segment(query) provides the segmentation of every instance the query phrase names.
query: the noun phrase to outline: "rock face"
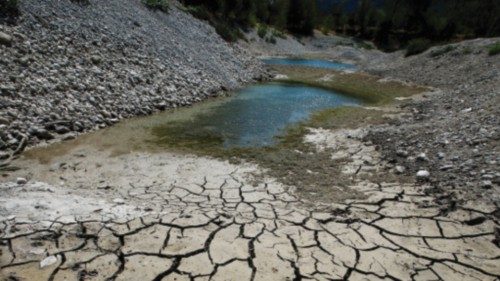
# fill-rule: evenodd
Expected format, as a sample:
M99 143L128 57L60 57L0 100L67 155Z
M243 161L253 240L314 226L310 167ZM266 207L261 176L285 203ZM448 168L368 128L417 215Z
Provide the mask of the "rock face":
M408 112L407 116L395 121L391 124L374 128L366 138L378 145L387 159L391 159L395 164L407 167L405 174L412 177L420 170L426 170L430 172L428 179L437 191L448 193L458 191L462 200L468 200L481 198L493 202L500 202L500 178L498 142L500 138L499 126L500 106L500 57L488 55L487 46L500 40L496 39L479 39L451 45L451 51L441 54L435 51L444 47L436 47L422 54L408 58L403 58L402 54L392 54L390 58L377 62L367 69L369 72L405 81L439 88L442 93L403 102L401 107ZM485 181L490 181L489 188L481 188Z
M18 26L0 26L0 103L1 149L16 149L25 135L31 144L71 132L82 132L111 125L126 117L149 114L156 111L190 104L218 94L223 89L232 89L256 78L260 78L262 71L261 64L236 46L229 45L220 38L211 26L194 18L179 9L179 4L174 3L168 14L146 8L140 1L132 0L91 1L86 6L70 0L57 0L41 1L28 0L19 2L22 16Z

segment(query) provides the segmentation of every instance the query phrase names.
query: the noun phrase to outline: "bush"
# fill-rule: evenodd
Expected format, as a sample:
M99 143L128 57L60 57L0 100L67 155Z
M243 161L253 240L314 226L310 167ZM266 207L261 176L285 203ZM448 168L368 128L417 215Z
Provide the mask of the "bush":
M234 42L238 40L238 38L242 38L241 34L240 33L238 29L232 28L225 23L219 22L220 23L215 23L215 29L218 34L225 40L229 42Z
M465 47L462 52L464 55L468 55L472 53L473 51L471 47Z
M450 45L447 46L436 50L434 50L430 53L430 57L437 57L452 51L457 47Z
M362 40L355 40L355 42L357 46L357 47L362 48L367 50L371 50L375 48L374 47L373 45Z
M281 31L274 29L273 30L272 35L274 36L272 37L277 37L282 39L286 39L287 38L285 34L286 33L284 33Z
M272 36L268 38L266 38L266 42L268 43L275 44L277 43L276 38L277 37Z
M267 26L263 25L259 25L257 33L260 38L264 38L267 34L268 33L268 29Z
M148 8L152 9L156 9L160 10L164 12L167 12L169 8L169 4L168 0L142 0L143 4L147 6Z
M488 53L490 56L494 56L495 55L500 54L500 42L496 42L498 43L493 44L488 47Z
M211 19L211 15L210 13L205 7L201 6L187 6L186 9L186 11L193 15L195 17L202 20L210 21Z
M409 42L406 51L406 57L422 53L429 49L431 46L431 41L427 39L421 38L417 38L419 39L414 39Z

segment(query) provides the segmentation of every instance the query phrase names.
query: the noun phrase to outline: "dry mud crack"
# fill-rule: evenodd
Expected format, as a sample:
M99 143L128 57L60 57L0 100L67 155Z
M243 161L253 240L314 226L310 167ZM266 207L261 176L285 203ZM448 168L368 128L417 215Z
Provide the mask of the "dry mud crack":
M353 189L365 194L366 199L315 205L303 201L286 187L270 178L260 179L256 185L253 176L259 169L251 164L234 165L217 160L185 155L133 153L116 157L107 157L105 153L88 148L59 158L50 165L40 165L26 159L18 163L29 167L29 182L23 185L16 184L14 178L27 171L18 172L1 185L1 214L3 218L0 224L1 277L5 280L498 280L500 273L500 250L495 244L495 206L472 202L449 210L435 203L435 198L427 194L425 185L403 184L384 182L367 182L362 174L378 172L377 151L357 140L362 131L342 131L335 133L317 130L306 138L320 147L335 140L338 145L333 157L349 154L353 161L347 162L344 171L359 179Z

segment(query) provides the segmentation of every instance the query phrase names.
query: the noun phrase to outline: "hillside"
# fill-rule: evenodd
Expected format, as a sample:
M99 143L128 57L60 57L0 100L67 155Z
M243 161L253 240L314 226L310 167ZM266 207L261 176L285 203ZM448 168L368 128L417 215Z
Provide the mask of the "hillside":
M0 118L2 129L0 148L16 149L24 147L27 139L30 145L57 137L72 138L75 132L81 132L107 126L132 116L149 114L155 111L190 104L218 94L223 90L235 88L251 79L260 77L261 65L236 46L229 45L219 37L211 26L194 18L180 9L178 4L174 3L168 13L148 9L138 0L127 0L127 6L120 0L100 1L92 0L87 4L79 4L75 1L65 0L52 0L46 1L24 0L20 2L21 17L17 26L0 26L0 31L5 39L0 46L0 91Z

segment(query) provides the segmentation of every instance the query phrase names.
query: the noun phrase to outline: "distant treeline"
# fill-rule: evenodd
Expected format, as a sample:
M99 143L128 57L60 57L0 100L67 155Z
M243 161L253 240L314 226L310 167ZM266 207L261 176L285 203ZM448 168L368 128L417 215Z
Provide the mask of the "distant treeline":
M324 5L318 5L318 0L181 0L194 15L210 21L224 38L231 41L241 37L239 30L245 30L258 24L263 24L298 35L311 35L314 29L318 28L324 32L334 32L373 41L378 46L383 49L391 50L403 47L410 41L416 39L423 39L433 42L443 42L457 39L500 36L500 0L331 0L332 4L326 10Z
M226 40L233 41L240 37L239 29L245 30L258 24L263 24L271 26L279 30L285 30L298 35L311 35L317 24L318 17L318 12L316 6L316 0L181 0L195 16L209 21L214 25L216 29Z
M417 39L433 42L444 42L457 39L500 36L500 0L387 0L383 1L359 0L355 9L346 9L349 1L339 1L333 5L330 11L322 11L317 14L317 26L326 31L332 30L340 34L344 34L374 41L380 47L384 49L396 49L406 45L409 41Z

